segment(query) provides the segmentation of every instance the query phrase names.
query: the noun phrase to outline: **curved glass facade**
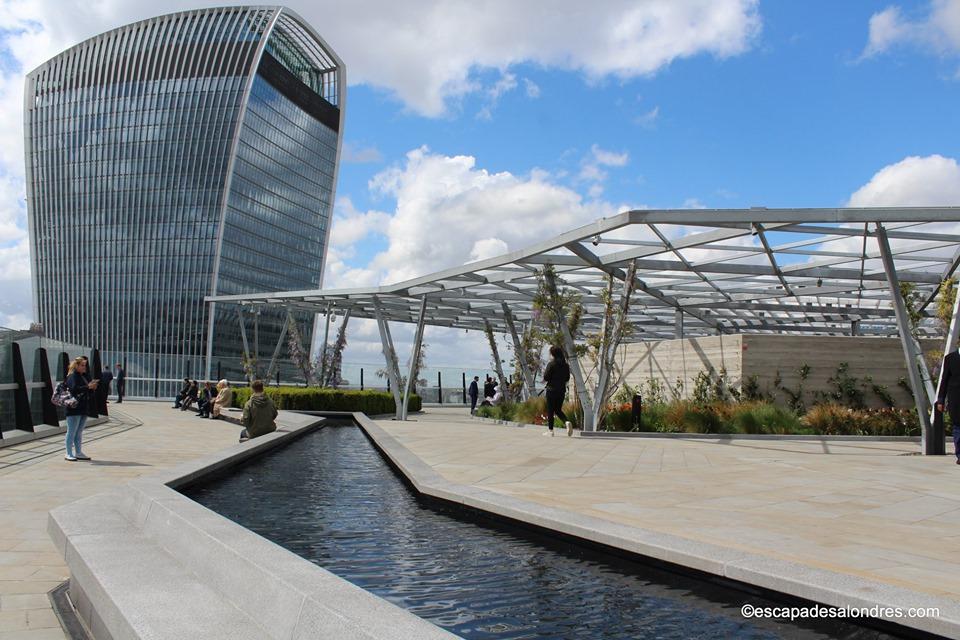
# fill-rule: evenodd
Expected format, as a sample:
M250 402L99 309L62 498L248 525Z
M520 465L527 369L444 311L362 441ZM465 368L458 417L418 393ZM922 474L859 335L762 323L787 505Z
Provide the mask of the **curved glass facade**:
M218 308L212 319L203 296L320 287L341 139L344 67L337 57L305 23L285 8L243 7L200 10L167 15L118 28L72 47L30 73L26 80L25 113L27 189L36 317L51 338L100 347L108 362L126 361L129 395L166 395L183 377L200 378L207 373L240 380L243 343L237 309ZM286 314L265 312L247 323L248 347L262 363L270 359ZM309 340L312 317L298 314Z

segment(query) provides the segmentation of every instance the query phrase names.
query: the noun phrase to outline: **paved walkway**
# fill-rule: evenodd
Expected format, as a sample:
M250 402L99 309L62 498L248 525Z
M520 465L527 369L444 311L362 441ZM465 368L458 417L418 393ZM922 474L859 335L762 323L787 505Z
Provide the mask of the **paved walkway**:
M871 579L930 594L960 598L960 559L953 552L960 542L960 470L952 456L928 457L913 455L919 446L908 443L809 442L754 440L592 439L541 436L542 428L517 428L471 420L463 409L430 409L415 422L377 421L380 426L447 480L629 525Z
M168 403L126 401L121 405L111 404L111 422L91 429L84 449L94 460L89 463L63 461L62 437L52 437L0 450L0 640L63 640L65 636L50 606L46 593L68 578L66 566L46 533L47 512L54 507L97 493L124 482L220 449L237 442L239 427L222 421L201 420L193 414L171 410Z

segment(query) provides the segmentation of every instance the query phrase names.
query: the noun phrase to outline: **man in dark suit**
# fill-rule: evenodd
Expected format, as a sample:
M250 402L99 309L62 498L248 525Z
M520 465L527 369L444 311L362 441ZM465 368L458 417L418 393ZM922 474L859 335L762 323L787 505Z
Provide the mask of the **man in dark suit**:
M106 415L108 414L107 408L108 398L110 394L110 389L113 379L113 375L108 365L104 367L99 377L100 381L96 394L99 413Z
M474 376L474 377L469 386L468 393L471 403L471 407L470 412L472 416L475 412L475 411L479 393L479 389L478 384L479 376Z
M122 400L125 393L125 372L121 363L117 363L116 366L117 372L115 378L118 397L117 404L122 403Z
M957 464L960 464L960 352L955 350L946 355L943 364L936 407L941 413L944 409L944 399L950 413L953 438L955 446L955 453L957 457Z

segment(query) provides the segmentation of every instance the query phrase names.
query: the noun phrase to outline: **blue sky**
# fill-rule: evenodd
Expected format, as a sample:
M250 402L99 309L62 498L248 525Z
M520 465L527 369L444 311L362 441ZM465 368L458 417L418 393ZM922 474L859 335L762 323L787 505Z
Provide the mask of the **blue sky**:
M345 144L326 286L359 286L388 282L514 249L626 207L825 207L853 205L960 204L960 0L919 0L914 2L702 0L613 0L588 7L576 2L383 2L375 0L349 4L292 0L288 4L314 25L346 62L349 82ZM19 121L23 72L83 38L131 21L198 4L176 0L146 3L105 0L93 6L74 0L2 1L0 12L1 106L5 112L0 138L0 324L24 324L31 315ZM371 329L359 327L349 352L354 359L374 361L379 347ZM448 359L485 360L483 344Z

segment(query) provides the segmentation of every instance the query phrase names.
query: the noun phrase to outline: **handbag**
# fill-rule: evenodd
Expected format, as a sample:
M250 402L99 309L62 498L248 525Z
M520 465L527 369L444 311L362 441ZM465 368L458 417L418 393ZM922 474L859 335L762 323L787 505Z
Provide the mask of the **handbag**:
M66 408L75 408L78 404L78 400L71 392L67 386L65 381L58 383L58 384L53 393L51 399L51 403L56 406Z

